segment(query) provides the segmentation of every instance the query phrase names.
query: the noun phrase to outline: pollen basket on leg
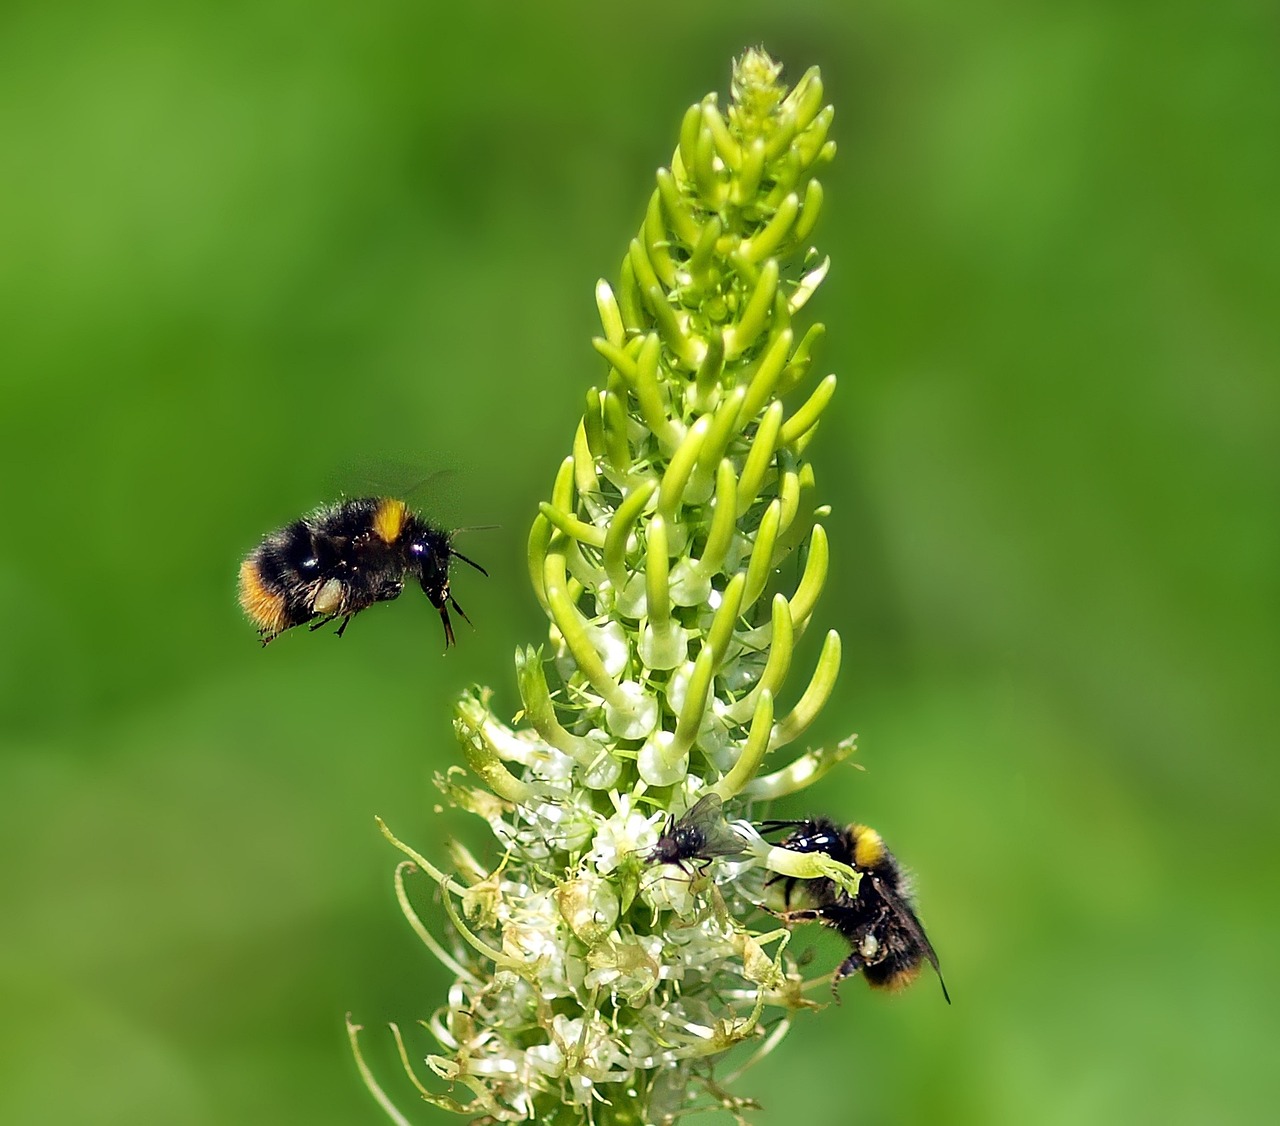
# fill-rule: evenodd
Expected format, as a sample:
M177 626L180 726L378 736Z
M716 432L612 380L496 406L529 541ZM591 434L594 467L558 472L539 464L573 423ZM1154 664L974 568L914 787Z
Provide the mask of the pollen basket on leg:
M399 537L407 519L407 507L404 501L393 498L382 498L373 516L373 530L382 541L389 544L394 543Z
M241 607L260 630L275 635L285 628L286 604L284 596L267 588L263 583L257 564L250 558L241 563L239 575L239 599Z
M337 614L343 606L345 590L342 581L335 579L329 579L319 586L312 602L312 608L315 614L327 617Z

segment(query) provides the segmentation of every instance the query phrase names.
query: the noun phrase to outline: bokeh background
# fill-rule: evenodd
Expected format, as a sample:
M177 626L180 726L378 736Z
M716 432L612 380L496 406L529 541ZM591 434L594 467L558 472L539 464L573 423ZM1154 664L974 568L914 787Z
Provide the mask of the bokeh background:
M598 379L592 283L615 272L688 103L727 84L731 56L763 42L795 76L819 63L839 116L820 244L835 262L814 309L830 328L820 366L841 373L839 396L814 450L837 566L818 616L846 639L842 689L811 737L861 736L859 760L803 806L875 823L912 867L956 1003L948 1009L931 981L898 998L872 997L856 982L741 1084L764 1103L758 1123L1261 1123L1277 1106L1277 674L1280 68L1275 10L1262 3L860 3L439 6L410 1L50 5L15 0L0 13L0 529L0 1120L16 1123L375 1123L383 1119L358 1082L342 1030L345 1011L364 1024L370 1061L416 1122L446 1122L399 1079L385 1022L410 1026L440 1004L446 979L399 918L375 813L426 850L469 824L435 812L431 775L457 760L447 708L461 686L482 681L514 712L513 649L545 635L521 562L526 527L569 444L585 387ZM437 617L420 597L361 616L344 639L292 634L263 652L233 603L235 564L262 533L335 494L356 470L393 464L441 470L433 510L447 525L500 524L465 541L494 577L460 574L457 592L477 624L444 659ZM806 935L822 959L838 954L828 935Z

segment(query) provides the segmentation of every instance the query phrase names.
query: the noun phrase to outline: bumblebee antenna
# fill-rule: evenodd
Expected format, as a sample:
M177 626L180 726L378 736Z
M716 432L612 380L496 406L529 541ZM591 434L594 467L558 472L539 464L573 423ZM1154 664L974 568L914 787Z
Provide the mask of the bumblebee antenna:
M450 554L459 559L478 571L486 577L489 577L487 570L473 560L459 552L450 548ZM459 613L463 613L463 618L467 617L454 601L454 607Z
M761 833L775 832L785 828L800 827L809 824L809 819L769 819L757 823Z

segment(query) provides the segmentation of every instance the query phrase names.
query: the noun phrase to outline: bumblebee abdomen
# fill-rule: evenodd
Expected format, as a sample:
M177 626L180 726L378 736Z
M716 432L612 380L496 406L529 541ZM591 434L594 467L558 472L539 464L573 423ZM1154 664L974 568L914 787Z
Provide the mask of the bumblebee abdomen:
M331 545L318 538L306 521L299 520L268 536L241 564L239 584L240 604L267 641L284 630L309 621L316 613L314 600L338 562Z
M888 936L888 950L880 960L864 964L862 973L869 986L890 992L896 992L907 988L920 976L925 956L924 951L915 943L905 944L895 940L896 936L891 932Z
M274 636L289 626L286 598L279 586L270 584L264 580L256 554L242 561L239 573L239 601L242 608L262 634Z

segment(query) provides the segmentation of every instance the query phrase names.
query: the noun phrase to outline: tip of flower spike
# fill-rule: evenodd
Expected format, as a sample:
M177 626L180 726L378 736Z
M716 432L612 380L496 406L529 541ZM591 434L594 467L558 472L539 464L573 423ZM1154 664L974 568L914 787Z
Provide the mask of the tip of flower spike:
M746 106L754 102L767 113L782 97L779 81L783 65L777 62L761 47L750 47L733 64L730 92L733 100ZM769 105L760 105L766 101Z

